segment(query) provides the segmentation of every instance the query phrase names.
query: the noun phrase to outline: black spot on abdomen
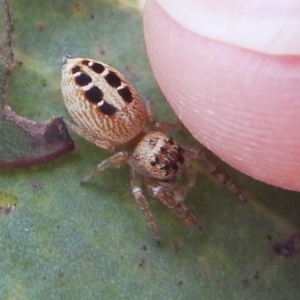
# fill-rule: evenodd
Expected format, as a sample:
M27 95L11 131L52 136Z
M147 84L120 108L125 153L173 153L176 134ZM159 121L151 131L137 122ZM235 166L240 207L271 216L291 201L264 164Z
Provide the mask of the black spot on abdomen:
M129 102L128 103L132 101L133 97L132 98L132 94L129 88L127 87L122 88L117 90L119 94L125 102Z
M102 99L103 97L103 93L98 87L94 86L90 89L86 91L85 90L85 95L90 102L94 104L95 104L99 103Z
M105 68L102 64L98 63L92 63L94 64L90 67L95 73L100 74L105 70Z
M72 73L74 74L81 71L81 68L78 66L76 66L72 68Z
M117 87L121 85L121 81L119 77L113 72L110 71L105 77L106 80L109 85L116 88Z
M102 105L99 105L99 108L102 113L107 115L111 115L110 116L116 113L117 112L117 108L110 104L104 101Z
M82 73L77 76L76 75L75 81L78 85L82 87L87 85L92 82L92 78L89 75Z

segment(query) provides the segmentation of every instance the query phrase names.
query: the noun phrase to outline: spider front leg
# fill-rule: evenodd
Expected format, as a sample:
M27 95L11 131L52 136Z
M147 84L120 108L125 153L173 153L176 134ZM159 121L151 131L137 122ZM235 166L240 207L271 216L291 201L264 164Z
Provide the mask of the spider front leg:
M192 186L185 187L178 184L175 185L174 183L160 181L160 186L169 192L172 193L173 197L176 202L183 202L186 197L188 193L188 189Z
M117 168L121 166L126 160L128 156L128 153L125 151L121 151L116 153L115 154L99 163L92 171L82 178L80 182L82 183L87 181L93 177L98 173L110 167L115 168Z
M175 123L172 123L160 121L156 121L155 114L154 114L152 102L150 100L146 100L145 103L145 105L148 117L148 120L151 125L152 130L164 132L165 133L171 131L175 131L180 130L184 128L184 125L179 121Z
M159 243L160 239L156 225L154 218L150 210L148 201L147 201L142 192L142 185L140 176L132 169L132 175L131 186L132 194L134 197L135 201L144 214L147 224L151 231L153 235L155 240Z
M197 159L202 160L204 165L209 172L221 183L230 191L238 197L241 201L246 202L247 202L247 200L233 181L229 174L219 168L213 159L208 157L206 153L207 152L202 149L201 149L190 147L184 147L185 151L185 156L187 160L188 165L189 164L191 160ZM195 174L194 173L193 168L190 168L191 172L190 171L189 177L193 179L195 178Z
M152 183L147 185L148 191L150 195L158 199L166 206L175 212L179 218L180 218L187 223L197 227L200 229L203 227L201 225L195 216L190 212L188 208L181 203L176 200L175 199L171 192L165 189L162 185Z

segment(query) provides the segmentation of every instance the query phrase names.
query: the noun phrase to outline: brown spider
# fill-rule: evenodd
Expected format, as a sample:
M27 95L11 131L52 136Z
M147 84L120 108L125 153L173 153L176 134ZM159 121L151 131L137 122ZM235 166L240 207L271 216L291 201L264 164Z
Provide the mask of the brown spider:
M188 178L188 188L195 183L195 170L191 164L191 160L199 159L203 161L209 171L231 191L244 201L245 199L228 175L218 169L213 161L209 158L203 150L197 148L181 146L164 132L182 128L181 123L173 124L155 121L149 101L144 103L132 86L118 71L103 63L92 59L84 58L72 58L68 56L63 59L61 87L64 100L66 107L76 124L66 122L79 135L101 148L114 151L113 155L101 162L87 175L81 181L86 182L95 175L109 167L117 168L126 162L130 165L132 175L131 184L132 194L136 202L144 214L147 223L155 239L159 241L159 236L155 221L142 190L142 182L144 182L150 195L158 199L187 223L200 227L200 223L182 202L186 196L188 190L178 183L180 176L185 170Z

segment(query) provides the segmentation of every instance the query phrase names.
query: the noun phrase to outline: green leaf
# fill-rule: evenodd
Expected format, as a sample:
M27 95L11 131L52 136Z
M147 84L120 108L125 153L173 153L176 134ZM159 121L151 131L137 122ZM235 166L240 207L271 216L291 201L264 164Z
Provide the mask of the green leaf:
M108 154L71 132L76 146L74 151L52 162L26 169L0 170L0 182L1 202L16 206L14 210L0 214L0 283L1 299L205 299L298 299L299 254L285 256L276 243L288 241L299 229L299 193L286 191L257 182L220 163L234 178L249 198L248 204L240 203L234 195L218 184L200 166L196 184L191 190L185 203L201 221L204 228L202 232L184 224L169 210L148 196L162 239L162 246L156 245L146 225L142 214L131 197L129 167L107 170L82 186L78 181ZM171 121L176 119L154 81L144 48L141 14L131 6L111 1L22 1L12 0L10 4L12 19L14 26L13 47L17 60L22 63L14 71L10 80L7 96L8 104L19 114L31 120L40 121L56 116L69 117L63 103L60 88L61 59L64 55L69 54L75 57L91 57L112 65L127 77L142 96L152 100L159 119ZM187 132L174 134L177 140L186 145L198 145ZM297 251L297 237L289 245Z

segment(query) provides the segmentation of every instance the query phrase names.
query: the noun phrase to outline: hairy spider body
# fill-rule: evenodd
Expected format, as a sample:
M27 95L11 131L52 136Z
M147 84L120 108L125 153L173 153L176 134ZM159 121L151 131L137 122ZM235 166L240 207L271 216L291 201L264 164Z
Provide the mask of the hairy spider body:
M127 160L128 164L137 172L143 175L161 180L167 180L174 181L180 170L184 162L184 149L171 138L167 136L163 133L158 131L150 131L144 135L142 139L138 142Z
M145 106L134 89L118 71L113 69L107 65L91 59L71 58L66 57L63 65L61 86L65 104L71 116L78 127L84 134L86 139L90 140L98 146L105 149L114 150L116 146L122 145L132 140L145 128L147 121L147 114Z
M241 199L245 200L240 192L225 173L218 170L213 161L207 157L203 150L190 147L183 147L163 132L181 128L181 123L173 124L161 122L155 122L149 102L144 103L130 83L118 71L103 63L92 59L84 58L72 58L68 56L63 59L61 87L63 97L66 107L76 124L67 122L70 127L81 136L99 147L115 152L113 155L101 162L88 174L81 181L86 181L98 173L109 167L118 167L126 162L130 165L132 174L131 185L132 193L136 202L145 215L146 221L155 239L159 241L159 236L154 219L146 199L142 191L142 182L144 182L150 195L158 199L187 223L200 227L200 224L197 219L182 202L187 194L186 188L178 184L181 172L186 171L188 179L188 188L195 183L195 171L189 162L194 159L201 159L212 174Z

